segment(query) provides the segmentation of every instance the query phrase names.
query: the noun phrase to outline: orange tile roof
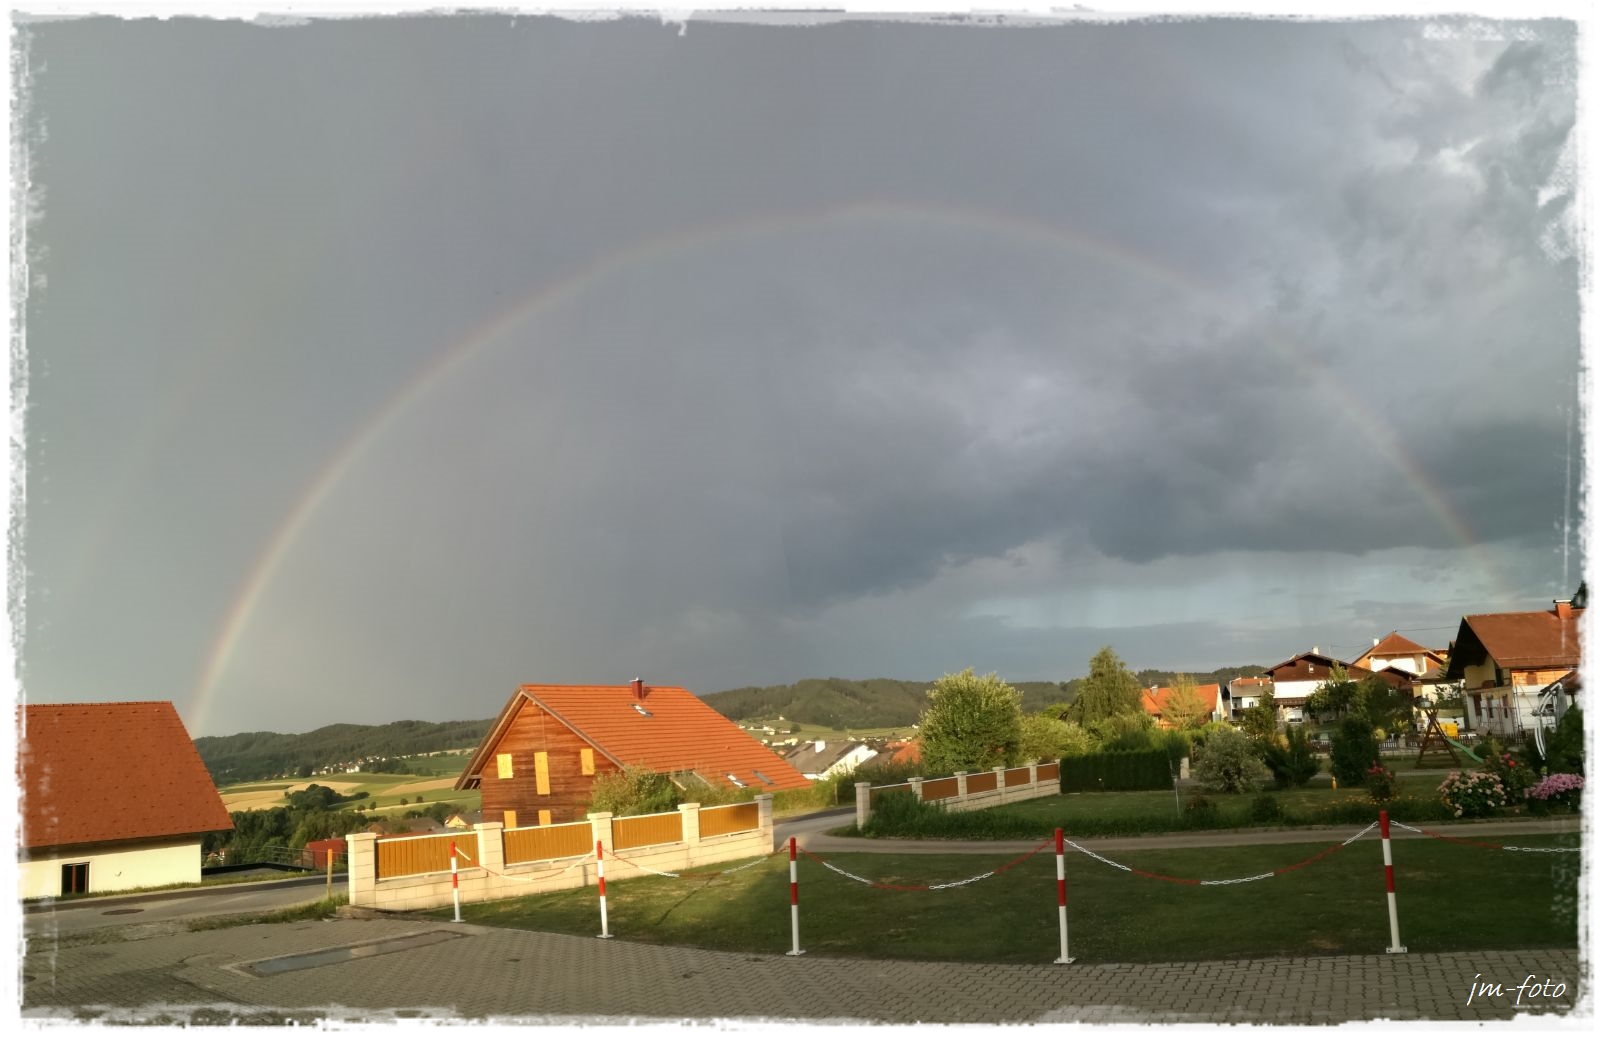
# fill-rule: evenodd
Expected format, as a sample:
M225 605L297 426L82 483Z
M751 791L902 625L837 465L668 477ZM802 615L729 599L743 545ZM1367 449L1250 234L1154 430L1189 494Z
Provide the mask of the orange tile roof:
M1365 652L1362 656L1376 656L1409 655L1419 653L1428 653L1433 651L1401 635L1396 631L1381 640Z
M631 686L592 686L523 685L508 703L463 775L462 782L479 773L488 751L525 701L536 702L618 765L642 767L660 773L691 771L728 788L730 772L746 786L759 790L805 788L812 784L800 772L695 695L681 687L645 686L643 700L636 700ZM636 701L649 715L634 709ZM754 772L758 771L771 781L764 781Z
M19 772L22 788L22 846L39 848L181 836L233 829L230 816L182 722L171 702L121 702L24 706L20 712Z
M1144 688L1141 698L1145 711L1152 716L1162 716L1169 707L1174 688L1169 687ZM1202 699L1211 703L1211 709L1216 710L1220 695L1220 683L1208 683L1195 685L1195 690Z

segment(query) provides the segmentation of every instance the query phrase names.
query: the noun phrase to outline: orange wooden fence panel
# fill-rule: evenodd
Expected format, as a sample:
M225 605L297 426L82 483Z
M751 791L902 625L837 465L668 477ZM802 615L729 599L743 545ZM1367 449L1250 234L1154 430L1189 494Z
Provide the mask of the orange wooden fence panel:
M613 848L619 850L635 847L682 841L682 815L678 812L615 818L612 823L613 835Z
M900 783L892 785L879 787L874 787L869 789L868 805L869 807L876 803L879 797L890 792L901 791L909 791L911 787L909 783Z
M969 774L966 780L967 791L968 795L984 792L994 791L996 787L996 774L992 771Z
M506 865L587 855L595 850L593 826L587 821L560 825L511 829L504 832L504 854Z
M922 782L922 800L929 801L956 797L958 790L955 777L948 777Z
M1047 764L1041 764L1038 768L1038 777L1041 782L1048 780L1059 780L1059 762L1054 762Z
M1026 767L1008 769L1005 773L1005 787L1012 787L1026 785L1030 782L1030 769Z
M707 837L754 830L758 828L760 823L759 806L754 803L743 803L734 805L704 808L699 813L701 837Z
M379 839L376 843L376 874L379 879L451 870L450 849L452 842L466 855L457 859L457 869L474 867L480 858L477 832L466 834L393 839Z

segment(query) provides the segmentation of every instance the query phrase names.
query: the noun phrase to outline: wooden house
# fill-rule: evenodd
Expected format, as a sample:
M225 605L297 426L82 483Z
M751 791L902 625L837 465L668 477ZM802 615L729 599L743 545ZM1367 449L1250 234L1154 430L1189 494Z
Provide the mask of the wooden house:
M637 679L626 686L523 685L505 705L455 785L456 790L479 789L485 821L502 821L507 828L554 824L584 819L590 802L595 778L634 766L670 776L693 802L695 787L748 788L763 791L803 788L810 782L783 759L682 687L648 686Z
M21 804L20 897L31 898L126 890L201 881L203 837L210 832L233 830L231 818L182 722L171 702L121 702L60 705L28 705L19 710Z
M1474 731L1509 736L1519 735L1535 725L1551 726L1554 712L1547 715L1540 695L1551 683L1561 681L1581 663L1580 626L1584 610L1567 600L1557 600L1549 611L1464 615L1451 648L1446 678L1462 681L1467 722Z

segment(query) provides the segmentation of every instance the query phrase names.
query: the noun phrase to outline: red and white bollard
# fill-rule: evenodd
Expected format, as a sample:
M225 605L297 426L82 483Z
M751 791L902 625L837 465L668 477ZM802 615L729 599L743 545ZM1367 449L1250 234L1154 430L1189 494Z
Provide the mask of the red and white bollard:
M1405 953L1406 949L1400 942L1395 884L1394 877L1388 815L1386 810L1380 810L1380 828L1384 863L1391 942L1387 949L1387 953Z
M454 921L458 923L462 922L460 905L459 880L457 869L457 852L456 843L453 839L450 844L450 860L452 880L452 891L454 907Z
M805 953L800 947L799 928L796 839L792 836L789 842L792 938L792 950L785 952L787 956L799 956Z
M1055 833L1057 874L1059 927L1060 941L1060 955L1054 962L1058 964L1072 963L1074 959L1068 955L1068 937L1067 902L1064 859L1064 838L1062 829L1056 828Z
M602 932L598 934L598 938L606 939L611 938L608 927L602 844L597 839L596 846L597 868L600 914L602 925Z

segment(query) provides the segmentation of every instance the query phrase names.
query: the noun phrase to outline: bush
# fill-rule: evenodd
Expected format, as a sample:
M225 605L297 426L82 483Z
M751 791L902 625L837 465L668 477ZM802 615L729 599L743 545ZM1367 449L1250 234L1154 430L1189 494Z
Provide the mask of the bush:
M1213 731L1196 751L1198 755L1194 771L1195 776L1202 786L1211 791L1227 793L1236 793L1251 790L1257 779L1266 775L1267 771L1255 754L1251 741L1232 728Z
M1394 771L1385 767L1380 763L1369 768L1365 776L1365 782L1369 797L1374 804L1383 805L1395 799L1397 794L1396 776Z
M1300 726L1291 726L1284 741L1270 740L1262 744L1260 751L1264 763L1272 774L1277 788L1303 787L1319 772L1321 764L1312 752L1307 735Z
M1252 800L1249 811L1249 819L1256 822L1269 823L1281 820L1283 816L1283 811L1277 798L1269 793L1263 793L1258 795Z
M676 809L680 801L679 791L667 776L642 768L630 767L618 772L611 772L597 776L591 788L589 812L609 811L617 816L637 815L668 812Z
M1489 771L1473 772L1451 772L1439 787L1441 801L1450 808L1456 817L1486 817L1507 803L1506 790L1498 777Z
M1184 806L1183 820L1185 828L1205 828L1218 827L1220 822L1220 812L1215 802L1200 793L1190 797Z
M1493 751L1483 754L1483 770L1494 775L1505 789L1507 803L1516 804L1524 801L1528 792L1537 782L1539 777L1527 761L1518 761L1512 753L1501 750L1498 744L1491 742Z
M1585 779L1580 775L1565 773L1550 774L1528 790L1527 797L1530 805L1537 803L1545 807L1553 804L1562 805L1572 810L1578 810Z
M1362 785L1370 768L1381 761L1377 742L1370 728L1365 721L1355 718L1348 718L1342 721L1337 731L1333 736L1330 755L1330 770L1335 781L1342 787L1354 788Z
M1545 734L1545 752L1541 757L1535 746L1530 746L1528 753L1530 765L1536 770L1552 773L1584 773L1584 760L1585 750L1582 712L1579 707L1571 706L1562 716L1553 730Z

